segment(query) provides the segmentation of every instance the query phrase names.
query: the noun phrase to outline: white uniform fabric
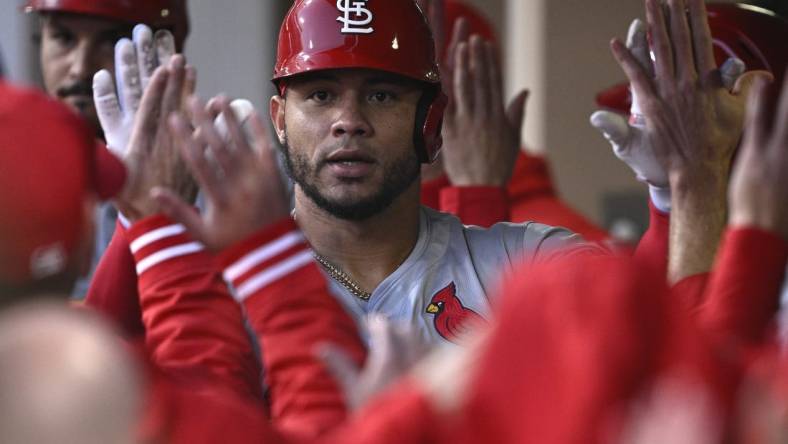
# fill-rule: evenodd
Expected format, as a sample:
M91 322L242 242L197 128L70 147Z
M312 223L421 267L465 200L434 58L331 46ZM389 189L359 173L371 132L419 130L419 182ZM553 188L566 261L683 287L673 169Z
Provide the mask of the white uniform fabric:
M463 306L484 318L490 314L490 297L494 295L501 276L516 264L548 257L551 253L568 248L602 250L596 246L585 244L582 237L567 230L530 222L521 224L499 223L488 229L472 226L465 226L454 216L422 207L420 217L420 231L416 245L407 259L375 289L368 302L353 295L343 286L326 274L330 290L356 319L360 326L369 313L377 313L418 330L428 344L451 342L454 338L443 329L435 327L436 316L457 316L457 313L431 313L427 311L435 295L454 282L455 294Z

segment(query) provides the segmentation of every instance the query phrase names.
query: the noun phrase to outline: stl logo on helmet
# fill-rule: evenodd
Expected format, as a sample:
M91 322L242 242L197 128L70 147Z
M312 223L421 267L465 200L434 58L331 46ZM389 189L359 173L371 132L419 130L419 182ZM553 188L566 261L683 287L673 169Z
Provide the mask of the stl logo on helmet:
M375 30L371 27L364 27L371 23L373 19L373 15L371 11L365 7L368 0L337 0L337 9L343 14L336 19L343 24L341 31L342 34L370 34Z

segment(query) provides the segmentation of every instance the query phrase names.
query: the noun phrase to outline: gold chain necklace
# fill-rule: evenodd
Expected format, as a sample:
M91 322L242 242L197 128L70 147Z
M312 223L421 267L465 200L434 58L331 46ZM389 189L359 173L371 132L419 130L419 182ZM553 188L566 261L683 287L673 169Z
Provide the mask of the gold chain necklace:
M329 262L324 257L313 251L312 254L315 259L328 273L333 279L348 290L353 295L365 301L369 300L371 296L371 293L365 291L342 270Z

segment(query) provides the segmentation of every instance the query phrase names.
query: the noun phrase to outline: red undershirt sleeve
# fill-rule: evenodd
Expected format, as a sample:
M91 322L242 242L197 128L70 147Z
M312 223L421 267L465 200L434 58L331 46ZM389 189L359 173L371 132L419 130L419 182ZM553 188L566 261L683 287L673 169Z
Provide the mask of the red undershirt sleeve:
M144 335L144 327L142 323L134 258L129 249L126 230L118 221L114 234L94 273L84 304L104 315L117 325L126 339L133 340L141 340Z
M634 254L634 258L653 272L667 280L670 219L668 213L664 213L658 210L649 199L649 225L648 229L639 242Z
M465 225L474 225L482 227L490 227L496 223L510 220L508 195L505 188L492 186L468 186L464 187L448 186L440 190L440 210L457 216Z
M732 228L725 233L699 316L702 327L712 334L731 338L736 342L757 343L763 340L771 330L774 317L779 309L780 293L788 257L788 242L776 234L754 228Z

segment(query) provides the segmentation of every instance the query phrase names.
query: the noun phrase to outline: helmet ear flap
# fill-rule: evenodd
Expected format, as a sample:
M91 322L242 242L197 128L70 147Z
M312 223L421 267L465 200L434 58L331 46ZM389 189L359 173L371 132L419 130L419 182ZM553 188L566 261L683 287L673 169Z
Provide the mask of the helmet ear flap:
M443 142L441 133L444 115L448 102L448 97L443 93L438 85L430 85L422 95L417 107L414 134L414 143L420 162L428 164L433 162L436 158L442 146Z

